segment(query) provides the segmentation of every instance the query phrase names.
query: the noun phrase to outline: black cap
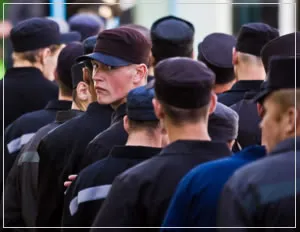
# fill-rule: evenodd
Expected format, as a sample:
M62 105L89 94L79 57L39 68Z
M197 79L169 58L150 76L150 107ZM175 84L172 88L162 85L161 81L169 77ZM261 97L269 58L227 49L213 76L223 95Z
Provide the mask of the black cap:
M94 14L86 13L81 13L75 15L70 18L68 22L70 26L70 30L74 31L78 31L81 35L83 40L91 36L97 35L100 31L100 30L104 28L104 23L102 19L98 16Z
M68 44L72 42L76 42L77 40L77 42L81 41L81 37L80 33L75 31L70 31L72 32L61 33L60 40L60 42L64 44Z
M146 86L142 86L134 89L129 92L127 98L127 115L130 120L139 121L156 121L158 120L156 116L155 115L152 100L154 97L154 89L152 88L147 88Z
M93 53L80 57L79 61L89 59L95 60L107 65L116 67L125 66L132 64L140 64L142 63L147 65L149 63L149 59L151 48L151 43L139 32L137 30L125 27L114 28L116 29L105 30L99 34L97 40L94 51Z
M300 55L300 46L298 46L300 43L300 32L292 32L294 33L287 34L279 37L272 40L263 47L261 51L261 55L263 63L266 73L268 72L269 61L271 57L276 56L289 56ZM295 38L297 46L295 48Z
M83 55L83 45L79 42L72 42L62 49L62 50L59 55L57 64L57 68L56 68L59 79L64 84L71 89L73 89L73 84L71 68L75 63L76 59L80 56Z
M159 19L153 23L150 32L151 32L152 48L152 53L157 62L164 59L172 57L180 56L185 57L190 57L193 50L193 46L195 30L193 24L183 19L173 16L168 16Z
M34 50L47 47L51 45L61 44L61 37L58 24L52 20L44 18L40 18L34 17L36 18L31 18L20 22L14 27L12 29L10 33L10 40L11 38L13 48L15 52L22 52Z
M228 142L237 138L238 134L238 125L239 117L237 113L235 111L228 107L220 103L217 103L215 111L211 114L210 113L208 124L208 132L210 136L213 141L217 141Z
M163 60L164 61L159 62L154 71L155 81L155 89L156 97L161 101L169 105L180 108L187 109L200 108L210 102L211 96L211 92L215 79L214 73L203 63L199 61L196 61L190 58L176 57Z
M240 30L237 39L236 50L240 52L249 54L254 55L259 57L263 46L273 39L279 36L279 34L278 30L266 24L262 23L249 23L243 25Z
M205 37L203 41L198 45L198 60L204 62L216 75L216 84L221 84L231 82L234 78L234 74L232 60L232 50L234 46L235 48L236 43L236 39L234 36L222 33L212 33Z
M263 86L260 87L264 89L254 98L255 103L256 102L261 102L270 94L275 91L283 89L292 89L299 88L300 86L300 85L299 81L296 85L295 79L297 79L298 73L298 71L296 77L295 75L295 68L300 70L300 57L272 57L270 63L270 69L268 73L267 80ZM296 68L295 65L295 59L296 61Z

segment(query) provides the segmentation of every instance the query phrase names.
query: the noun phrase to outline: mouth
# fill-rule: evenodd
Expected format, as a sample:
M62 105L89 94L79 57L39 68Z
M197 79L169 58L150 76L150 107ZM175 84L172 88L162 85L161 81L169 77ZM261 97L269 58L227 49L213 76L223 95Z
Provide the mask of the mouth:
M96 86L95 90L97 94L101 94L102 92L102 94L107 92L107 90L103 88L97 87Z

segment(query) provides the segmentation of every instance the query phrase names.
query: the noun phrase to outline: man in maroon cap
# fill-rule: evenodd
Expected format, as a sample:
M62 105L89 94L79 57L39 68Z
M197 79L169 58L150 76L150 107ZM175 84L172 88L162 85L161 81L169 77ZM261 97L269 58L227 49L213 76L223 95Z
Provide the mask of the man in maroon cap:
M101 138L99 147L100 151L96 151L102 153L101 149L110 151L112 145L125 144L127 138L127 134L123 126L123 118L126 113L126 99L127 95L130 90L147 83L147 76L148 72L147 65L151 48L151 44L142 34L131 28L115 28L117 29L106 30L100 33L97 39L96 45L93 53L87 55L79 58L78 61L91 61L93 68L92 73L97 96L97 102L104 105L110 105L114 110L110 127L100 134ZM64 195L63 182L67 179L68 175L79 173L82 167L82 157L78 157L74 152L65 157L64 167L56 168L55 175L52 174L53 183L49 184L40 178L39 180L44 187L39 189L37 226L59 226L61 217L63 199ZM94 156L98 153L92 153ZM51 191L51 196L48 195ZM70 148L75 149L76 147Z

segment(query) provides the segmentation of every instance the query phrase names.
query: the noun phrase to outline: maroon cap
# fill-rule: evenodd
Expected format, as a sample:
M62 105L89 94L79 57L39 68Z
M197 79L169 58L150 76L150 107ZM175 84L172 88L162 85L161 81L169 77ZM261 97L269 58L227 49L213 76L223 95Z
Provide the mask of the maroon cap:
M149 57L151 49L151 42L146 39L141 33L133 29L124 27L120 27L115 29L105 30L99 34L97 40L95 48L93 53L80 57L77 61L81 61L85 59L92 59L100 62L107 65L114 66L124 66L132 64L139 64L143 63L148 65L149 61Z

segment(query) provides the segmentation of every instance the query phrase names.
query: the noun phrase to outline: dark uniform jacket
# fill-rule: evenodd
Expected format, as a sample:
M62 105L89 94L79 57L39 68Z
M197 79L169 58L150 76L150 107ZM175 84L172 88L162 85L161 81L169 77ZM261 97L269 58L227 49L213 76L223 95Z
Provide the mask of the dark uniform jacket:
M38 165L39 159L39 155L37 152L38 145L42 138L58 126L70 119L78 115L83 112L75 110L68 111L58 111L55 122L48 124L37 131L35 135L23 148L17 158L7 180L5 188L5 209L5 225L13 227L34 227L35 225L36 212L37 192Z
M123 104L118 108L113 116L111 125L109 128L98 135L90 142L82 159L81 163L82 165L80 170L95 162L108 156L109 153L114 146L120 145L125 145L128 138L128 135L124 128L123 123L123 118L126 114L126 104Z
M60 226L61 216L62 218L63 198L65 189L63 185L60 184L60 179L65 179L61 177L62 171L66 164L71 153L83 153L89 141L93 139L97 134L105 129L110 125L112 110L110 106L102 105L95 103L91 103L86 111L80 116L73 119L61 126L41 140L38 148L38 152L40 156L39 170L38 199L38 206L37 226Z
M161 149L159 148L136 146L116 146L111 151L108 157L89 166L82 171L68 190L65 197L65 201L63 221L63 227L91 227L95 217L107 195L116 176L124 171L153 156L159 153Z
M22 147L34 136L36 131L37 131L42 127L54 121L56 116L56 111L63 111L71 109L72 102L70 101L51 100L44 109L24 114L7 127L5 131L5 145L6 147L4 155L5 155L5 177L7 177L8 173L14 162L15 158L18 154Z
M2 113L1 116L2 120L4 120L4 125L5 128L11 123L23 114L41 109L45 107L49 100L56 99L58 98L58 87L45 78L40 70L36 68L30 67L26 67L24 68L12 68L7 70L3 80L0 81L0 95L1 109L3 109L3 95L4 97L4 119ZM3 84L4 86L4 94L3 91Z
M110 226L123 227L133 226L131 227L159 227L162 223L171 198L175 190L177 185L183 176L190 170L198 164L217 159L225 156L229 156L231 153L228 147L225 143L205 141L194 141L180 140L170 144L154 157L126 171L117 177L113 183L111 190L96 218L92 227ZM95 228L90 231L96 231Z
M294 138L288 139L278 144L273 151L264 158L250 164L236 171L234 175L229 180L224 187L220 203L219 220L219 226L226 227L295 227L295 191L298 199L300 196L300 185L299 181L300 175L300 137L296 137L296 143ZM280 229L268 229L268 231L280 231ZM300 206L299 201L297 201L297 210ZM248 231L248 229L239 229L239 231ZM297 179L297 186L295 190L295 182ZM295 144L297 149L295 155ZM297 174L295 179L295 168ZM286 231L284 228L282 231Z
M232 109L238 113L239 117L238 134L237 141L239 145L239 149L235 146L234 147L233 151L237 152L239 150L249 146L254 145L260 145L261 143L261 130L259 126L261 119L259 115L258 114L256 102L255 104L252 100L252 98L258 93L253 91L254 92L249 92L245 93L244 98L235 104L230 107Z
M244 94L247 92L252 91L259 91L260 89L260 85L261 85L263 81L257 80L249 80L245 81L239 81L234 84L230 90L218 95L218 102L220 102L228 106L230 106L236 103L244 98Z

